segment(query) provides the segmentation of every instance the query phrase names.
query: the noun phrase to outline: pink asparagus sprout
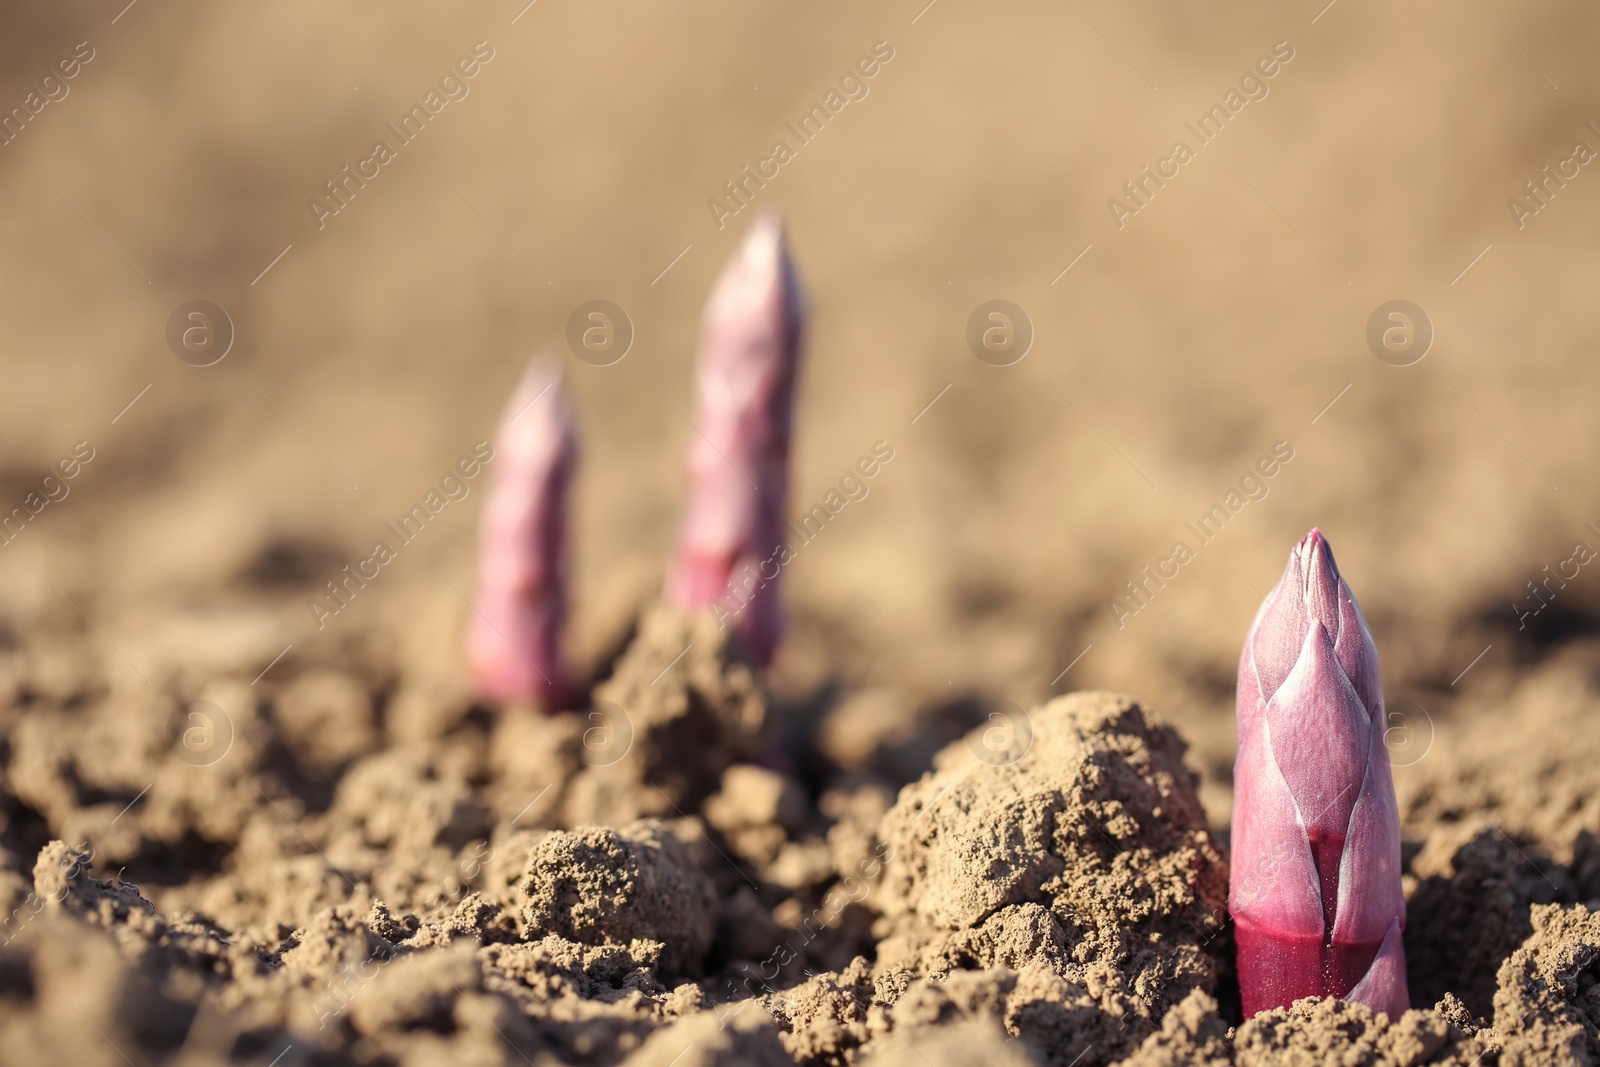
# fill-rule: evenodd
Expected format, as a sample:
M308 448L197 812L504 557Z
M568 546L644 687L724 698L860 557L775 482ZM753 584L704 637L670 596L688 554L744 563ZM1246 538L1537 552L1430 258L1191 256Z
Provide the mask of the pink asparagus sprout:
M1377 654L1368 627L1321 534L1314 528L1292 550L1285 574L1258 611L1241 655L1237 693L1239 747L1235 771L1230 908L1236 930L1238 972L1245 1015L1285 1005L1305 996L1344 997L1396 1018L1409 1007L1402 939L1406 908L1401 885L1399 820L1384 735L1384 707Z
M759 215L716 283L703 317L697 367L697 433L689 455L689 492L677 553L667 575L666 600L687 610L715 606L724 624L730 616L745 649L759 666L769 663L783 626L778 593L778 547L783 540L794 390L804 317L801 294L780 218L773 214Z
M482 699L533 702L549 713L558 708L565 694L561 657L562 632L566 611L566 565L567 493L576 463L575 419L556 364L540 359L531 364L508 403L495 438L495 462L480 529L478 600L467 644L476 694Z

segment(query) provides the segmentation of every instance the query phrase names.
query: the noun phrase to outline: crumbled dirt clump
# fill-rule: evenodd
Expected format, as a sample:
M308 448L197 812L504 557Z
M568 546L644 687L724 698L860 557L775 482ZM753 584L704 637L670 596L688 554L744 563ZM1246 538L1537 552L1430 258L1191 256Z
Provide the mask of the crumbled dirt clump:
M1539 865L1533 857L1541 851L1534 846L1520 846L1496 830L1466 827L1467 839L1457 847L1462 835L1443 829L1433 835L1411 864L1420 881L1408 899L1408 912L1420 920L1409 922L1404 936L1413 1002L1426 1003L1452 993L1477 1017L1488 1018L1492 1011L1499 965L1533 932L1530 910L1535 905L1576 900L1576 888L1566 870L1554 864Z
M673 975L698 970L711 941L717 904L713 884L666 825L649 819L619 830L591 825L548 835L533 849L521 888L527 902L522 913L530 934L554 934L586 944L627 944L634 941L657 942L663 971Z
M906 1034L861 1061L863 1067L968 1067L977 1063L997 1067L1029 1067L1033 1062L994 1021L973 1019L948 1025L916 1042Z
M636 1053L627 1060L625 1067L787 1067L793 1062L780 1041L772 1019L751 1003L720 1016L714 1012L705 1012L682 1019L655 1032Z
M1138 1049L1124 1061L1125 1067L1224 1067L1232 1062L1232 1049L1227 1028L1217 1013L1218 1005L1215 999L1196 989L1166 1015L1159 1030L1149 1035Z
M1057 699L1010 727L1005 747L991 748L986 727L938 754L935 771L905 789L882 825L884 876L874 895L890 934L879 946L880 968L943 981L971 968L1014 968L1024 986L1047 979L1026 977L1039 969L1060 985L1061 1040L1120 1048L1140 1042L1191 990L1213 991L1218 968L1207 947L1224 924L1227 868L1196 795L1197 776L1182 762L1186 746L1177 732L1129 698L1111 693L1080 693Z
M866 959L858 958L842 971L817 975L790 989L769 994L761 998L762 1005L777 1021L785 1048L801 1063L826 1063L848 1056L865 1043L875 1030L882 1030L882 1019L875 1028L871 1023L871 1015L877 1000Z
M1044 966L1034 965L1018 971L1002 968L954 972L942 981L916 979L887 1012L893 1030L879 1042L893 1045L900 1038L919 1045L950 1023L965 1020L989 1020L1017 1039L1018 1045L1039 1064L1102 1063L1115 1058L1127 1045L1127 1028L1080 984L1069 982Z
M1456 1065L1466 1067L1479 1061L1486 1049L1454 1029L1436 1013L1411 1010L1395 1021L1372 1013L1367 1007L1336 1000L1308 998L1289 1007L1262 1013L1240 1026L1234 1040L1237 1067L1335 1063L1352 1067L1415 1067L1422 1064Z
M597 687L582 740L582 767L567 789L567 823L619 823L643 816L667 816L696 808L717 786L723 770L733 761L750 756L765 718L766 702L754 670L741 658L730 633L709 612L687 613L660 604L643 614L636 637L615 666L612 677Z
M1500 967L1499 987L1494 1000L1495 1031L1503 1046L1500 1062L1505 1067L1531 1067L1537 1063L1559 1067L1600 1062L1600 914L1580 905L1569 909L1553 906L1535 906L1532 910L1533 935Z

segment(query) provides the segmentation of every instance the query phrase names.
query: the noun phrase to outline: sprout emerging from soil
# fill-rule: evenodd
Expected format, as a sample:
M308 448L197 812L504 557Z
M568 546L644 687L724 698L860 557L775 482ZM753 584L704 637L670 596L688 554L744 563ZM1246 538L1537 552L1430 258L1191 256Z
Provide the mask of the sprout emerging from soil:
M576 463L575 419L556 364L538 359L528 369L509 402L495 438L496 460L480 529L479 594L467 645L476 694L483 699L533 702L548 712L558 708L565 694L561 658L562 632L566 611L566 566L567 492Z
M778 548L783 539L794 390L803 324L802 296L780 219L771 213L759 216L719 278L704 313L697 368L696 403L698 432L689 455L689 493L676 556L667 575L665 599L683 609L717 606L719 621L732 619L745 650L759 666L770 662L782 625L778 593Z
M1401 885L1399 820L1384 735L1384 709L1377 655L1368 627L1320 532L1314 528L1292 550L1286 572L1257 613L1241 655L1237 694L1239 745L1235 773L1230 909L1236 928L1239 979L1245 1015L1289 1004L1302 996L1331 996L1363 1003L1396 1019L1409 1005L1402 940L1406 909Z

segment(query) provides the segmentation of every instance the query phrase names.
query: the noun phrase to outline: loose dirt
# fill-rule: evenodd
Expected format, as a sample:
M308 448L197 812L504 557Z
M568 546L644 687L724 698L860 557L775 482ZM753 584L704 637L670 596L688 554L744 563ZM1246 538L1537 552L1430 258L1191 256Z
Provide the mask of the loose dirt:
M584 711L552 716L388 693L357 668L306 670L249 698L227 677L198 688L235 708L226 752L206 751L189 710L106 684L52 689L51 655L95 656L66 642L22 644L5 713L4 944L0 949L0 1044L16 1062L378 1063L1165 1064L1584 1064L1600 1051L1600 863L1583 793L1561 783L1592 771L1587 748L1538 733L1511 741L1518 759L1549 770L1536 782L1517 775L1486 732L1451 756L1459 781L1424 762L1401 770L1410 914L1407 936L1415 1009L1396 1020L1329 1000L1238 1019L1226 909L1226 841L1203 806L1182 733L1139 700L1110 692L1077 692L1026 711L1001 710L933 755L929 769L900 786L871 752L851 766L781 746L788 723L712 618L652 608ZM1558 659L1527 683L1553 724L1578 723L1594 703L1590 683Z

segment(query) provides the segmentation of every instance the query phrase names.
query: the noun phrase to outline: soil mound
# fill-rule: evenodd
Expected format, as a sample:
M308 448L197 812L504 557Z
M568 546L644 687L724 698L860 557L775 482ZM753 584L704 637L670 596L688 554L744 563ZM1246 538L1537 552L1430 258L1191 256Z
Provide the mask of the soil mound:
M938 754L935 771L905 789L883 823L884 876L874 896L891 931L879 947L879 968L943 981L957 971L987 968L1019 969L1006 996L1050 977L1063 984L1059 1002L1082 1014L1095 1044L1134 1045L1155 1028L1169 1009L1193 991L1214 992L1217 974L1213 943L1224 924L1228 869L1196 794L1197 777L1183 762L1186 745L1175 730L1127 696L1091 691L1058 698L1019 721L982 728Z

